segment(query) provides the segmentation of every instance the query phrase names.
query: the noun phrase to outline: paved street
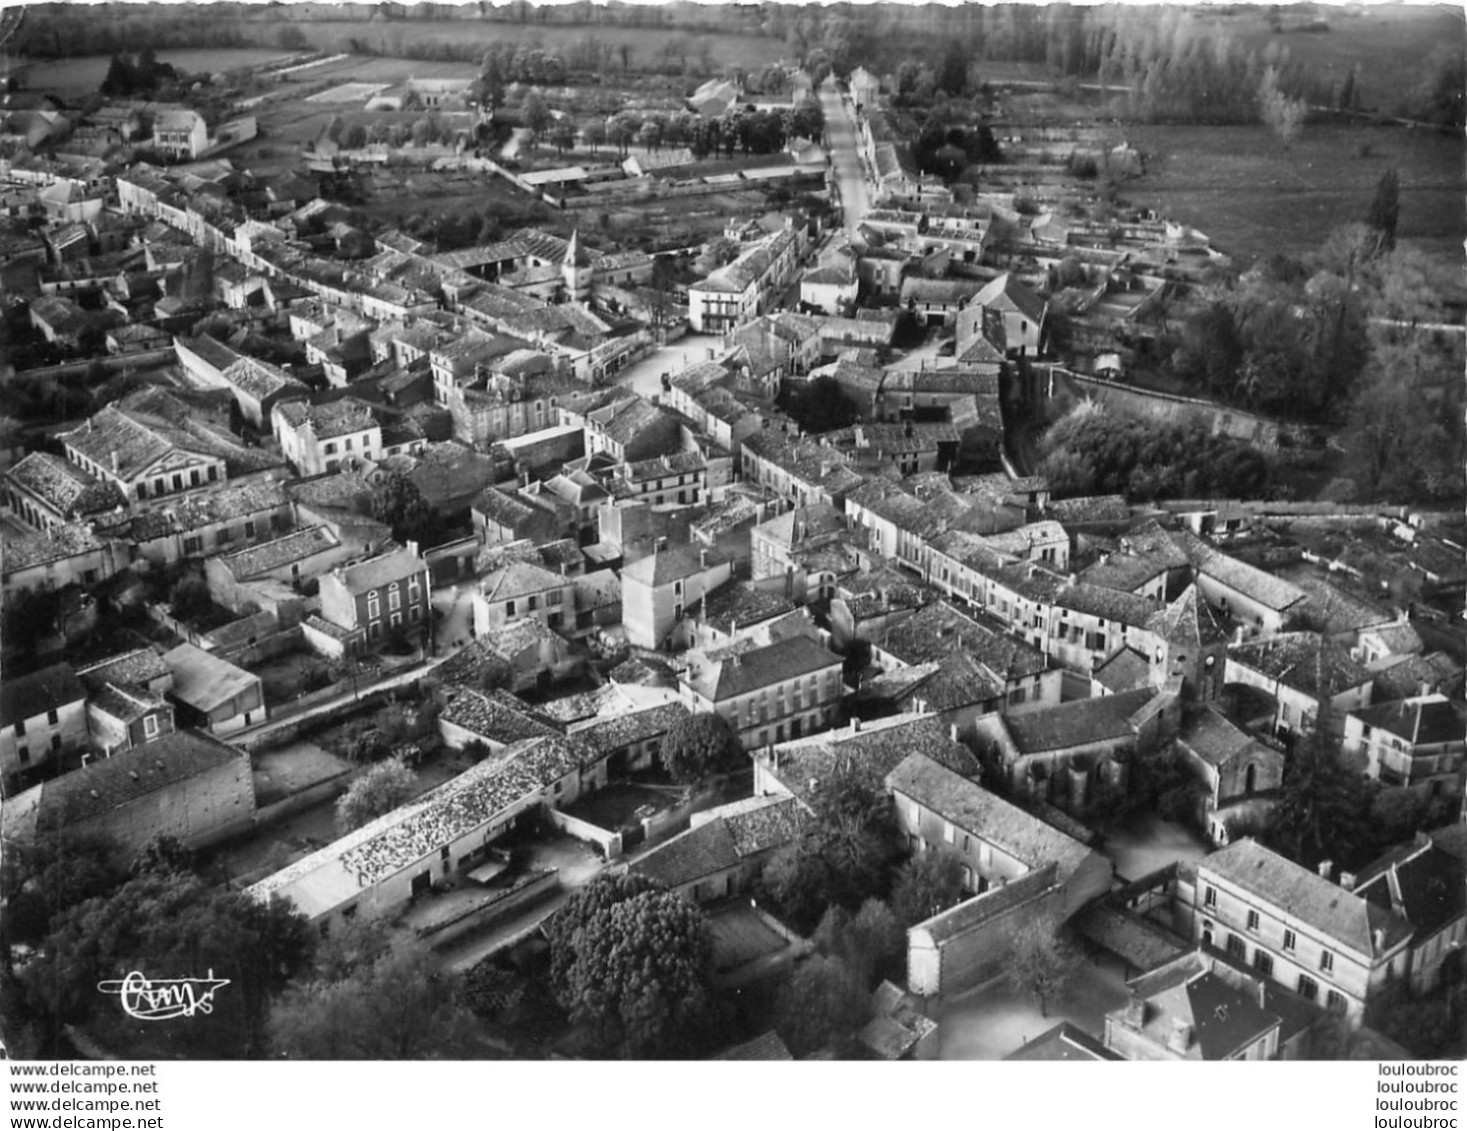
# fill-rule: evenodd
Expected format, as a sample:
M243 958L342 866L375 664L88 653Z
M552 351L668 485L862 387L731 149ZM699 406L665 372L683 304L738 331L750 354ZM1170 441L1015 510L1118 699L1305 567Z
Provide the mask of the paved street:
M675 375L694 363L709 359L709 349L715 349L721 345L721 339L716 336L690 334L681 339L658 349L646 357L620 371L614 379L614 384L627 388L649 400L662 394L661 374Z
M846 230L853 232L867 209L869 200L868 189L858 149L858 137L855 123L847 104L839 93L822 90L820 97L826 124L826 132L836 180L840 194Z

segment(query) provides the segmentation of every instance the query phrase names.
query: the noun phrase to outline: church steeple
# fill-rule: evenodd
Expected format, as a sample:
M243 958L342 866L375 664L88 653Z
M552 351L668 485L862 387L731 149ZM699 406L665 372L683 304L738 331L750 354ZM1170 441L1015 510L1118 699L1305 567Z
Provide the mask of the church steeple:
M592 273L589 258L580 244L578 229L575 229L568 243L562 266L562 278L567 297L572 300L579 301L589 296L592 278Z

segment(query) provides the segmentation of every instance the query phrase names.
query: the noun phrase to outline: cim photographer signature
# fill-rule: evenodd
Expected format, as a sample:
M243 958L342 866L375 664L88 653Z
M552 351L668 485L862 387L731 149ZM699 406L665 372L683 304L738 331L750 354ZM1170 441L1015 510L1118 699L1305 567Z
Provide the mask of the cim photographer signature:
M213 997L217 991L230 984L230 980L214 978L211 968L205 978L151 979L138 971L129 972L123 979L105 980L97 984L100 992L120 996L122 1009L129 1015L139 1020L158 1021L213 1013Z

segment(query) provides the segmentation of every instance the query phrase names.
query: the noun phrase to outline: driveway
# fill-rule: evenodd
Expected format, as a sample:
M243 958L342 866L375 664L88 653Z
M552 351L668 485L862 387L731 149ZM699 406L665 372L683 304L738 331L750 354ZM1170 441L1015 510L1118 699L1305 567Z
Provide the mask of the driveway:
M845 226L848 231L854 232L861 218L869 207L869 191L859 152L857 127L848 104L838 92L821 91L820 97L825 119L825 129L836 182L840 194Z

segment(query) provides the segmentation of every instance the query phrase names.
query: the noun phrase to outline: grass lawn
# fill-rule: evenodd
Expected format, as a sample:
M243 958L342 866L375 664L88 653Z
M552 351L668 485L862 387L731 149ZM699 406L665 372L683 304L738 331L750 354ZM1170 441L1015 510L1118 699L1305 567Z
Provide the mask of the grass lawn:
M1467 209L1464 205L1463 146L1460 138L1400 128L1324 124L1307 126L1288 153L1262 126L1128 126L1125 137L1147 154L1147 174L1123 186L1122 195L1134 205L1154 207L1207 233L1219 247L1243 261L1277 252L1300 255L1316 250L1335 227L1365 217L1381 173L1395 167L1401 179L1398 243L1415 248L1455 274L1460 270L1462 240L1467 236ZM1356 156L1362 143L1372 147L1369 157Z

